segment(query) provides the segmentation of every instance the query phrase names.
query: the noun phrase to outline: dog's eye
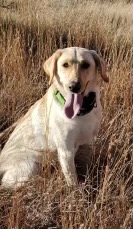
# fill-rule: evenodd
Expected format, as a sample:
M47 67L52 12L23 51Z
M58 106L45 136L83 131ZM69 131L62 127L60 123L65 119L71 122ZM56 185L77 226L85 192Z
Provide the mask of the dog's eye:
M70 66L69 65L68 63L64 63L63 66L64 67L66 68Z
M81 68L85 69L89 68L90 64L88 62L84 62L82 63L81 64Z

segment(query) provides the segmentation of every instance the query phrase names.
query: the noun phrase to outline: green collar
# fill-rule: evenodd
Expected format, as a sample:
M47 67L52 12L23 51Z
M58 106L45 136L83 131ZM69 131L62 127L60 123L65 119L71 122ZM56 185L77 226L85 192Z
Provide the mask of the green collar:
M77 116L82 116L88 114L92 109L97 107L96 98L96 92L88 92L90 93L86 96L84 96L82 106L80 109L79 114L78 112ZM62 94L56 89L54 93L55 99L63 106L64 106L66 101Z
M63 106L64 106L66 101L61 93L60 93L57 89L54 93L56 100Z

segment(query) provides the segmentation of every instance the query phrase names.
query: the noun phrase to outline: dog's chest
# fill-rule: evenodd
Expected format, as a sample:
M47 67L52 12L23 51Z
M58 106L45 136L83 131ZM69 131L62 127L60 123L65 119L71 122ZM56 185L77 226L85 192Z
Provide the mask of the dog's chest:
M73 119L70 120L64 117L64 115L59 115L59 114L53 117L52 120L53 120L51 124L52 132L51 132L54 137L59 144L64 144L64 143L69 146L73 146L77 148L81 145L88 144L93 144L94 140L99 128L101 119L101 113L99 109L95 109L95 110L84 116L78 117L78 116ZM56 115L58 113L57 111Z
M78 146L85 144L91 144L93 143L94 133L93 135L94 129L94 127L92 123L95 121L93 120L94 121L90 120L89 122L89 119L83 118L79 124L77 128L79 129L76 141Z
M94 143L94 139L96 135L96 134L98 131L100 124L100 117L98 117L98 115L91 114L94 112L91 113L85 116L78 118L76 127L74 131L76 133L74 141L75 141L78 148L81 144L82 145L86 144L89 145Z

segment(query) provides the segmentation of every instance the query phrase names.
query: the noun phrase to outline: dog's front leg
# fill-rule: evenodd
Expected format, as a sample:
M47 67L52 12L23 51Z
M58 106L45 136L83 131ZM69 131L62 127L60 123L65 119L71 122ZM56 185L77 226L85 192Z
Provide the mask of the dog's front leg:
M74 150L73 152L71 151L70 153L70 151L59 148L58 149L58 153L59 161L61 165L62 170L66 179L68 186L73 186L77 185L77 177L76 172L74 159L75 155L75 154Z

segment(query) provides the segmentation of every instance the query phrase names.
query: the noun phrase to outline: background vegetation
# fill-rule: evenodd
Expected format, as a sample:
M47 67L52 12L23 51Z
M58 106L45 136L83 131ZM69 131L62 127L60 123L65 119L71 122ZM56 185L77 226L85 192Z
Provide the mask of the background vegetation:
M132 5L131 1L121 0L99 0L95 1L87 0L39 0L35 1L31 0L0 1L0 129L1 133L21 117L35 101L43 96L47 87L47 80L43 72L42 64L56 49L71 46L79 46L94 49L101 53L107 63L110 82L108 85L101 82L101 97L103 108L103 118L101 127L94 151L89 153L90 156L89 161L88 174L85 178L84 183L80 184L79 188L73 189L68 188L63 177L59 165L52 173L49 164L43 171L41 175L35 177L19 190L4 190L0 187L0 229L9 228L47 228L51 226L59 228L111 228L131 228L132 204L132 192L131 149L132 144L131 133L132 128L131 117L131 9ZM0 143L2 148L7 139L2 139Z

